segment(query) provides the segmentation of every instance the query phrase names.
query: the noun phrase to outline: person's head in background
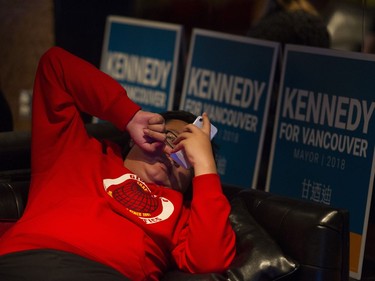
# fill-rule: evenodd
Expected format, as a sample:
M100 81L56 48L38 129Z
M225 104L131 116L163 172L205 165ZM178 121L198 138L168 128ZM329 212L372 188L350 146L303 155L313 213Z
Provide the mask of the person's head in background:
M258 12L254 17L252 24L247 33L247 36L281 43L282 50L285 44L290 44L316 47L329 48L331 43L330 35L326 23L312 4L306 0L270 0L263 4L259 4Z
M251 26L255 25L266 15L275 11L282 10L291 12L296 11L303 11L312 15L316 16L320 15L312 3L307 0L270 0L266 1L262 0L258 0L254 2L253 9L251 13Z
M312 4L307 0L273 0L278 6L285 10L290 11L302 10L313 15L318 16L319 14L318 12Z

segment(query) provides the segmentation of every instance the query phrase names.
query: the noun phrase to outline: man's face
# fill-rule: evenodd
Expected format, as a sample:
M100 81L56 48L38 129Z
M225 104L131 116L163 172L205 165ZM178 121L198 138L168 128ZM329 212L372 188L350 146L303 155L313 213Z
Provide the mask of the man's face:
M183 193L190 185L193 174L193 170L188 170L177 164L170 158L170 152L172 148L168 144L163 145L153 153L146 152L136 145L133 146L129 152L124 162L124 166L140 177L144 182L150 182L177 190ZM171 133L167 135L178 135L188 123L180 120L173 119L166 122L166 131ZM168 142L171 143L172 139Z

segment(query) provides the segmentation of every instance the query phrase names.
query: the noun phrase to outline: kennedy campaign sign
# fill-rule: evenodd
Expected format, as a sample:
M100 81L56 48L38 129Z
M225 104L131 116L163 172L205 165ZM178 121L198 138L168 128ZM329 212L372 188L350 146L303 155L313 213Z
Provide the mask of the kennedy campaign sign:
M131 99L138 104L145 110L155 112L160 112L172 109L173 103L180 47L182 28L180 25L157 22L117 16L109 16L107 19L106 28L101 61L101 69L123 85Z
M198 29L193 30L185 75L180 108L198 115L207 112L211 121L218 129L218 133L214 140L218 147L216 154L218 170L223 182L245 188L256 185L268 109L279 48L277 43L258 40L254 39Z
M375 57L371 55L289 45L286 48L278 100L278 104L267 186L268 191L292 197L301 198L337 207L348 209L350 213L350 266L351 276L360 279L371 197L374 180L375 158L374 154L375 132Z

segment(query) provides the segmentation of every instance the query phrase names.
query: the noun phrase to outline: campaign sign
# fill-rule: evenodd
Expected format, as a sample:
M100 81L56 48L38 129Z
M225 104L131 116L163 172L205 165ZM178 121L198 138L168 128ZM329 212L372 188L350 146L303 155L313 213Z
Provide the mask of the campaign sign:
M180 48L182 26L178 25L118 16L108 16L106 24L106 28L100 68L120 83L126 90L129 97L146 111L161 112L172 109Z
M263 41L245 37L198 29L194 29L192 36L183 87L180 108L198 115L205 111L214 125L218 128L218 132L214 140L217 146L216 156L218 171L224 183L246 188L254 186L257 180L260 158L264 135L267 114L279 48L278 43Z
M267 184L267 188L270 192L313 201L350 210L350 273L353 278L360 278L361 274L368 219L374 178L375 108L375 57L371 55L325 49L288 45L285 53L278 100L275 126Z

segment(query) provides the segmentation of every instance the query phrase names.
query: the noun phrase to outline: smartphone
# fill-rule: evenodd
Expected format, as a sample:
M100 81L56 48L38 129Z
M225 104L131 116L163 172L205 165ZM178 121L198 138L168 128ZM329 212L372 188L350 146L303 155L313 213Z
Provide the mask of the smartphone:
M200 116L198 116L193 123L195 125L200 128L202 128L203 124L203 118ZM210 139L212 140L216 134L218 130L217 129L213 124L211 124L210 135Z

